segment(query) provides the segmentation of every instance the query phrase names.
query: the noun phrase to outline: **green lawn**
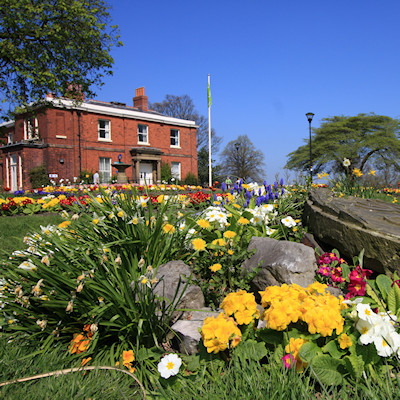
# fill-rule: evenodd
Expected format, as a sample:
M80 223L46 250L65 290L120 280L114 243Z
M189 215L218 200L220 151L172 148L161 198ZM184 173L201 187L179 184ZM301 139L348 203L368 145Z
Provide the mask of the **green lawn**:
M13 216L0 216L0 236L1 250L7 254L11 254L14 250L20 250L26 248L26 246L23 242L23 238L30 232L36 231L40 231L40 225L58 224L63 221L62 217L58 214L50 213L44 214Z

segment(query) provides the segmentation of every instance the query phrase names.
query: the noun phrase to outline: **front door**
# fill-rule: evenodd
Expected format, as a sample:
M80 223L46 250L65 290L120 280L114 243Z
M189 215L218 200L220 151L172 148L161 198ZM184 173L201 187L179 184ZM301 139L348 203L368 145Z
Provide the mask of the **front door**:
M153 183L153 167L151 163L145 163L141 162L140 165L140 180L139 184L142 185L152 185Z
M16 156L15 154L11 156L11 166L10 164L11 170L11 191L15 191L18 190L18 172L17 167L18 169L17 160L17 154Z

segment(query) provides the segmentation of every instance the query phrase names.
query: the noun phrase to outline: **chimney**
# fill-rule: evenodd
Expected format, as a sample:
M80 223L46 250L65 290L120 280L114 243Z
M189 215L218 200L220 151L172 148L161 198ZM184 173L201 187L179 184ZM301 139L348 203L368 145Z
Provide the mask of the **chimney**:
M85 99L85 95L82 91L82 85L78 84L69 84L67 89L64 95L64 97L73 99L79 101L84 101Z
M135 92L135 96L133 99L133 106L140 109L144 111L147 111L148 109L148 98L149 97L145 96L145 88L143 87L139 87L141 88L137 88Z

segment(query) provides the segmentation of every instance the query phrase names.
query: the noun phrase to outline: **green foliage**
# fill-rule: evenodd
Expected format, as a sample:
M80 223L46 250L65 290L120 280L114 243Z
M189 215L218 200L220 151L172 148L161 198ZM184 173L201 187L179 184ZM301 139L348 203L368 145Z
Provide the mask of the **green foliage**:
M80 172L79 181L84 183L87 184L92 184L93 182L93 175L94 173L90 171L90 172L86 170L83 170Z
M4 0L0 17L0 35L1 39L0 54L1 69L0 76L0 86L5 100L16 105L27 106L30 102L41 101L49 91L58 96L64 96L69 86L69 95L82 100L82 93L93 96L91 85L100 85L104 75L110 75L113 62L110 52L114 45L121 46L117 27L110 25L109 5L103 0L84 1L78 0L72 2L68 0L31 2L27 0ZM70 87L72 82L75 87Z
M164 182L170 182L172 177L171 168L170 164L168 163L161 163L161 181Z
M32 168L29 172L29 177L31 184L33 188L40 188L44 186L46 186L50 184L50 180L48 175L46 165L44 164L40 164L42 165Z
M344 173L343 159L350 159L349 174L350 178L355 167L362 172L368 168L384 170L395 164L399 167L398 161L400 153L400 143L398 135L400 129L399 120L384 116L372 114L360 114L354 117L338 116L325 118L319 128L314 128L312 140L313 168L315 174L324 170L340 173ZM289 154L286 168L305 171L309 170L309 139L305 139L306 144Z
M195 175L191 172L189 172L186 176L184 180L183 181L184 184L189 185L197 185L198 181Z
M208 147L202 146L198 152L198 179L199 183L205 187L209 186L209 156ZM221 176L221 166L216 164L216 161L212 159L211 163L212 165L212 184L216 181L222 181Z

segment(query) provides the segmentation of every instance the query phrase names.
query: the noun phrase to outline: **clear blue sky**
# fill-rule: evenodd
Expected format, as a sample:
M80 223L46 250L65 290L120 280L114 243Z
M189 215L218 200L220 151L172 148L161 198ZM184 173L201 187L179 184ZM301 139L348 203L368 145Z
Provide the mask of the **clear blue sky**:
M152 1L111 0L113 22L119 26L124 46L113 51L115 61L114 76L106 79L104 87L97 90L97 98L106 101L121 101L131 105L135 88L144 86L150 102L162 101L166 94L180 95L187 94L192 98L199 112L207 117L207 75L211 74L212 110L212 126L223 139L221 150L230 141L245 133L257 148L265 154L266 178L270 181L283 169L289 153L299 147L308 135L308 123L304 113L315 112L313 126L318 127L322 118L335 115L353 115L372 112L396 118L400 116L400 0L337 0L325 1L271 0L227 1L223 0L175 1L156 0Z

